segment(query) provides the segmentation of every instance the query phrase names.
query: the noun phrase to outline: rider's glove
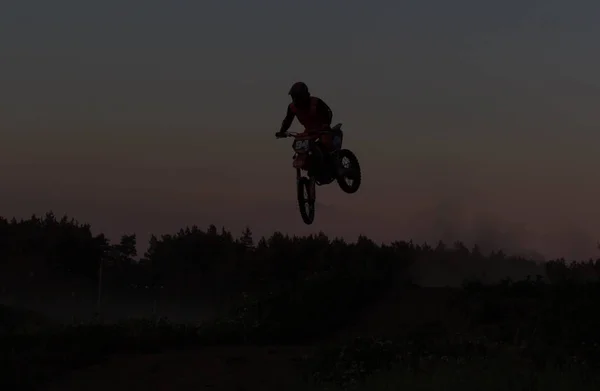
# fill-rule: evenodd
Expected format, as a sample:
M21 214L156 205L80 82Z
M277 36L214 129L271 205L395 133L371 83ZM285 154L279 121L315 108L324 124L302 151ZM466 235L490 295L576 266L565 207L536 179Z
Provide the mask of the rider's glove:
M278 132L275 134L276 138L282 138L286 137L286 133L284 132L280 132L282 131Z

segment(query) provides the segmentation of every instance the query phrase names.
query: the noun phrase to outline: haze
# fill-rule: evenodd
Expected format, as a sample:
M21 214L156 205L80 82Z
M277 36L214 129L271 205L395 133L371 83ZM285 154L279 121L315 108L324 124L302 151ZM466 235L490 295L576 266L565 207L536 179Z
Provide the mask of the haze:
M600 75L600 1L517 0L326 1L69 1L2 1L0 14L0 215L25 217L50 210L77 218L114 237L135 230L144 244L149 233L167 233L189 224L225 226L236 234L249 224L259 236L276 230L300 234L322 231L352 239L362 233L374 239L461 240L516 251L536 250L549 257L585 257L597 255L596 241L600 227L599 131ZM356 152L363 166L364 181L360 192L349 197L334 186L318 189L319 207L314 225L305 227L297 213L290 142L273 139L284 115L289 85L301 79L334 109L334 121L344 122L346 146Z

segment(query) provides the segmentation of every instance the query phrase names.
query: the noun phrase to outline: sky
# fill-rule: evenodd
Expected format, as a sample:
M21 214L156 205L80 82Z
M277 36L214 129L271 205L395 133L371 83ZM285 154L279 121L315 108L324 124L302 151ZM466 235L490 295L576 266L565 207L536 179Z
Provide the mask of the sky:
M292 234L324 233L353 240L361 233L379 241L412 239L416 241L461 240L517 252L536 251L547 257L597 257L600 226L600 153L600 73L600 3L596 0L509 0L505 1L461 0L361 1L219 0L188 1L122 0L84 1L10 0L0 5L0 215L24 217L49 211L74 217L113 237L135 231L143 245L151 233L166 234L187 225L223 225L237 235L248 224L258 236L277 230ZM363 170L363 185L357 194L347 195L334 185L318 188L317 216L312 226L305 226L297 211L291 141L274 139L285 113L290 85L299 79L306 82L314 95L326 100L345 129L345 146L357 154Z

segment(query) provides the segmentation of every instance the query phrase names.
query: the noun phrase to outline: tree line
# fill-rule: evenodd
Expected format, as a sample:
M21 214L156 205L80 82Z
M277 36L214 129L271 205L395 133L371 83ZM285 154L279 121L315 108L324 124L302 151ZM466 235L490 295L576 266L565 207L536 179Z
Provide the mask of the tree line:
M360 268L365 272L387 273L406 282L413 281L412 270L417 263L422 262L447 268L465 268L473 271L473 279L485 280L485 268L496 266L502 270L517 270L516 274L507 278L526 278L542 279L551 283L567 283L589 281L597 281L600 275L600 259L569 261L562 259L550 260L542 265L525 257L506 254L500 249L485 254L476 246L469 248L459 241L450 245L440 242L433 246L426 243L417 245L411 241L397 241L387 244L378 244L363 235L352 243L320 233L303 237L292 236L277 232L269 237L254 239L251 229L247 228L237 237L225 229L210 224L206 230L195 226L184 228L173 234L150 237L147 252L138 260L136 234L124 235L114 244L103 234L93 234L90 226L67 216L59 218L49 211L44 217L33 216L28 219L0 219L0 265L4 273L24 268L30 273L44 274L50 278L57 276L96 280L102 274L115 284L152 286L181 285L183 280L192 281L196 279L215 280L247 289L269 282L284 281L290 282L320 273Z

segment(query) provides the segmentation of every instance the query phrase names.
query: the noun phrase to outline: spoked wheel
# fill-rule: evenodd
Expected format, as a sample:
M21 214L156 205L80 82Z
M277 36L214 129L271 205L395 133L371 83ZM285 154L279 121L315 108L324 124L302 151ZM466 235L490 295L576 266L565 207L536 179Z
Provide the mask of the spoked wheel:
M338 152L338 162L341 166L341 175L337 177L338 184L343 191L350 194L355 193L360 187L362 178L360 165L357 158L353 152L347 149L343 149Z
M312 182L309 178L303 177L298 180L297 185L297 194L298 204L300 209L300 213L303 220L306 224L310 224L314 221L315 213L315 185L313 180Z

